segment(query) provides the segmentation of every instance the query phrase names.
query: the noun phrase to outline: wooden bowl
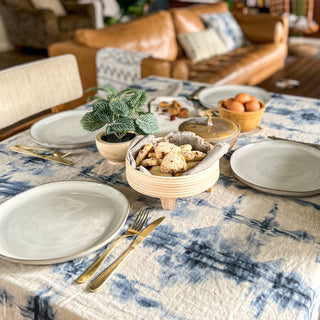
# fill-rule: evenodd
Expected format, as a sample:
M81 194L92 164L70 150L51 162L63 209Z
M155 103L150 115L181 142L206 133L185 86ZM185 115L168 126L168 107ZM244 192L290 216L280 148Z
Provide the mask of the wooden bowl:
M128 149L132 140L120 143L107 142L102 139L102 136L105 135L105 132L101 132L96 136L96 140L95 140L97 148L100 154L111 163L113 164L120 165L124 165L125 163L125 159L127 152Z
M214 165L200 172L187 176L168 177L149 175L134 168L126 161L126 175L128 183L132 188L141 193L156 198L160 198L163 209L174 209L176 199L179 198L192 196L205 191L211 192L211 187L215 184L219 177L219 160L217 160Z
M266 108L265 103L261 101L259 101L261 107L260 110L256 111L237 112L231 111L223 107L223 105L226 99L225 99L218 102L218 108L219 114L221 118L228 119L235 122L236 123L240 126L240 132L246 132L256 129L259 124L260 123Z

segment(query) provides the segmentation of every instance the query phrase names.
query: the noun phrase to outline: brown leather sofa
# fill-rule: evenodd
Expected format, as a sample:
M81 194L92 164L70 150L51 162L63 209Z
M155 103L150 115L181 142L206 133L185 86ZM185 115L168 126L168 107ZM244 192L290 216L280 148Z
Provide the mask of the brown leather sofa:
M56 16L52 10L48 9L36 9L30 0L0 0L0 12L10 41L13 45L31 47L39 49L47 49L48 45L58 41L72 40L74 37L75 30L81 28L93 28L95 25L95 14L93 4L78 4L76 0L60 0L66 12L66 15Z
M252 43L245 47L239 48L226 54L194 63L188 60L177 40L177 34L204 30L205 26L200 18L200 14L207 13L217 13L227 11L228 7L226 1L213 4L197 5L180 8L174 8L167 11L159 11L144 17L139 18L129 22L112 26L97 30L87 29L81 29L76 32L75 41L53 43L48 50L50 56L54 56L69 53L74 54L77 58L84 89L96 85L96 72L95 57L98 49L106 47L113 47L149 53L151 57L145 58L142 62L142 77L153 75L216 84L238 84L255 85L283 67L287 52L287 46L288 24L286 19L282 17L274 17L266 14L256 15L244 15L240 13L234 13L236 19L240 25L246 37ZM59 109L73 108L85 101L89 93L82 98Z

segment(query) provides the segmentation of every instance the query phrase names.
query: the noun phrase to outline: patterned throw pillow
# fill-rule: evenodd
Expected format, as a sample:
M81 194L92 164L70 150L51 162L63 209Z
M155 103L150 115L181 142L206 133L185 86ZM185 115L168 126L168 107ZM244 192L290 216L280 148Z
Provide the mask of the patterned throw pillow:
M39 9L48 9L53 11L56 16L63 16L67 14L63 6L60 1L61 0L31 0L32 4L33 4L34 8Z
M214 56L226 53L226 49L224 44L217 34L214 29L208 29L198 32L194 32L178 35L178 39L188 58L194 62L213 57Z
M218 34L225 44L227 51L231 51L237 48L244 46L246 43L246 39L239 25L231 13L229 11L218 14L201 14L201 18L207 27L208 28L214 28Z

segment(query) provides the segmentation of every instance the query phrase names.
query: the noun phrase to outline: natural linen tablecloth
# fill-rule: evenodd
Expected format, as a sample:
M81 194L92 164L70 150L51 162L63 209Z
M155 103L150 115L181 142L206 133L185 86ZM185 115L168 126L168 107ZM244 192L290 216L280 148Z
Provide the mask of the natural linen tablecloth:
M174 211L161 210L160 200L137 193L127 185L124 166L111 165L99 155L95 146L74 150L70 159L75 164L71 167L11 152L7 148L13 144L35 145L27 131L0 143L0 198L2 202L17 194L36 186L53 181L72 180L94 181L110 185L121 191L129 199L131 206L129 218L121 232L122 235L134 219L134 213L142 206L150 206L151 212L148 223L161 216L167 216L163 222L116 272L100 292L88 293L88 284L78 285L74 281L99 255L103 249L79 259L55 265L39 266L16 264L0 259L0 319L33 319L44 320L103 319L122 320L126 319L223 320L247 320L251 319L268 320L318 320L320 296L320 196L302 198L271 195L253 189L236 180L230 169L230 151L220 161L221 174L211 193L202 193L189 198L178 199ZM261 123L262 129L250 135L240 135L236 147L263 140L270 135L320 144L319 100L283 95L273 95ZM139 82L136 87L156 91L176 82L171 79L151 77ZM105 268L129 246L133 238L121 242L104 264ZM183 81L182 95L187 95L197 88L198 84Z

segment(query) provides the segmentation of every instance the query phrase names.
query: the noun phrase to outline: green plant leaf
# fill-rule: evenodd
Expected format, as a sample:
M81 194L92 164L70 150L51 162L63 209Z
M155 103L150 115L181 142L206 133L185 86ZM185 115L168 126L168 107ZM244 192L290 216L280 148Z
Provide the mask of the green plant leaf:
M103 121L104 121L105 124L112 124L114 120L115 115L114 114L111 110L112 109L103 109L105 110L101 110L98 114L99 118Z
M145 134L139 127L135 122L135 130L134 130L136 133L141 135L145 135Z
M113 112L110 107L108 102L104 100L98 100L100 101L96 101L93 105L93 111L95 115L95 117L99 119L99 121L105 122L103 123L105 124L111 124L113 121L115 116Z
M87 113L81 118L80 122L83 128L88 131L95 131L99 129L105 125L105 121L104 121L93 111Z
M99 100L93 103L93 111L95 112L99 112L103 110L110 109L109 104L106 100L102 99Z
M109 85L105 85L107 86L104 86L102 90L110 95L115 96L117 96L118 95L116 89Z
M116 100L109 103L110 110L111 109L116 115L128 117L131 115L132 111L132 109L125 101L121 100Z
M136 89L128 88L127 88L123 90L118 93L119 96L121 97L128 94L135 93Z
M144 90L136 90L134 94L131 97L129 101L130 104L132 108L136 110L146 103L147 100L146 93Z
M103 92L104 89L103 88L95 87L91 87L87 89L86 88L85 92L88 92L102 90Z
M150 113L146 113L138 116L136 123L142 132L144 132L145 135L154 134L158 132L159 130L159 128L156 117L152 114Z
M112 125L107 127L106 130L107 134L111 134L121 132L134 131L135 129L134 122L132 119L123 117L119 117L121 118L116 119Z
M90 102L94 100L102 100L102 98L98 96L91 96L87 98L87 102Z

